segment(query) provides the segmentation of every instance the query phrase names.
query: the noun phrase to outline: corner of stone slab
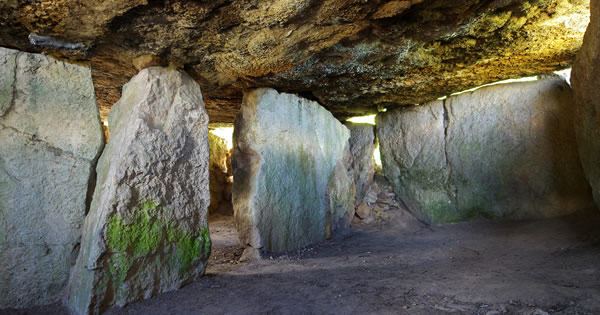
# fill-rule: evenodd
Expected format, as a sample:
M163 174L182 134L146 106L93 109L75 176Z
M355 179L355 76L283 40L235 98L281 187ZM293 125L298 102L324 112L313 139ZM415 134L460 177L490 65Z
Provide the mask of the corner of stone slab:
M90 314L91 287L86 288L82 288L87 277L85 275L77 276L71 275L71 278L66 288L65 288L63 296L60 302L68 312L69 314L76 315L85 315ZM76 281L79 286L75 289L72 289ZM83 272L89 272L86 268Z
M242 262L249 262L259 260L261 259L263 254L261 250L256 248L250 247L246 247L248 248L245 248L241 256L239 261Z

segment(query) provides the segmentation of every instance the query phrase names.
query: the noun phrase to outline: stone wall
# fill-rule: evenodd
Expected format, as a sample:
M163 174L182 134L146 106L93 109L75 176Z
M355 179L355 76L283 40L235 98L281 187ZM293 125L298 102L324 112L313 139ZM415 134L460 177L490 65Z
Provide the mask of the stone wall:
M425 105L380 114L377 118L377 130L380 142L384 172L407 207L423 220L433 222L454 222L477 217L521 219L551 217L569 213L589 206L591 195L579 162L572 121L573 99L571 89L563 79L554 77L532 82L508 84L488 87Z
M98 178L90 211L84 223L81 251L71 275L65 303L76 314L99 313L113 305L119 306L177 288L200 277L204 270L211 247L207 225L207 211L209 203L209 169L208 121L198 84L186 74L167 68L147 68L137 75L123 88L123 96L110 112L109 119L111 139L99 160L97 170Z
M232 162L234 177L233 197L234 215L241 243L269 251L279 252L297 249L321 240L332 234L349 226L353 207L348 205L348 201L353 201L353 184L346 182L352 178L348 174L343 160L348 147L349 131L326 110L317 103L290 94L280 93L272 89L254 89L244 95L241 111L236 119L234 131L234 150Z
M582 47L578 54L573 66L571 80L575 98L575 114L577 141L581 161L587 178L591 186L596 204L600 205L600 166L598 162L600 158L600 0L591 0L591 22L586 32Z
M18 308L53 303L59 299L79 249L81 230L86 210L86 197L94 176L93 169L104 142L90 71L88 67L65 63L46 56L0 48L0 308Z

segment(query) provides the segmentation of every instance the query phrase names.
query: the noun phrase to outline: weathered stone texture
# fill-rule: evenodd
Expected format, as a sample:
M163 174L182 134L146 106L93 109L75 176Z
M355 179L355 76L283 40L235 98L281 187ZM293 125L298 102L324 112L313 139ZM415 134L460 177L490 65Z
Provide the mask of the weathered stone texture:
M350 131L349 147L350 153L348 168L353 176L353 180L356 188L355 201L356 205L360 204L373 179L375 169L375 165L373 156L375 145L375 126L368 124L360 124L348 122L344 124Z
M71 276L65 304L77 314L98 313L113 305L122 305L174 289L202 275L210 250L210 242L207 227L207 210L209 202L208 171L209 166L208 119L204 108L199 86L187 75L171 68L149 68L142 71L124 87L122 99L112 108L109 118L111 139L99 160L97 169L98 177L90 212L85 220L81 250Z
M432 207L431 202L437 202L443 204L451 203L448 193L449 170L446 163L444 148L445 148L444 127L444 111L442 102L435 102L426 106L411 107L407 109L388 112L377 116L377 130L384 173L406 206L418 217L423 220L428 221L428 211Z
M333 175L340 172L349 178L343 160L345 147L348 143L349 131L327 111L316 103L290 94L280 93L272 89L255 89L245 93L241 111L235 122L233 164L234 180L233 195L234 215L241 243L269 251L279 252L296 249L327 238L329 228L345 225L343 218L353 211L353 207L343 210L348 198L329 199L352 190L353 186L345 179ZM330 203L338 203L335 208Z
M23 50L43 51L91 61L101 113L105 113L119 98L119 89L140 67L140 57L150 56L151 64L173 63L183 66L201 85L212 121L232 122L238 112L244 89L268 86L287 92L310 94L339 118L377 112L378 107L394 107L426 102L451 93L498 80L543 73L568 67L580 47L589 12L589 0L544 0L528 1L506 0L410 0L381 1L333 0L282 0L272 1L238 0L188 1L107 0L100 2L67 0L23 1L10 0L0 2L0 46L18 47ZM31 41L27 38L31 33L53 37Z
M590 206L590 192L583 175L574 141L574 132L572 122L572 92L564 80L554 77L533 82L509 84L485 88L421 106L378 115L378 130L381 147L384 173L408 208L424 220L434 222L451 222L469 219L476 216L517 219L550 217L569 213Z
M229 182L228 165L230 158L229 150L227 149L227 145L223 139L209 132L210 161L209 164L210 190L211 200L209 210L210 214L219 210L219 208L223 202L227 202L226 196L231 189L227 187L232 184Z
M355 205L356 185L352 169L350 168L351 164L352 154L349 149L350 145L347 141L343 151L342 157L337 163L330 177L328 192L329 204L329 215L326 221L326 237L329 238L333 236L343 236L348 230L355 212Z
M575 98L575 125L580 158L587 178L591 186L596 204L600 206L600 166L598 162L600 158L600 0L591 0L591 22L586 32L582 47L578 54L572 70L571 81Z
M96 159L103 146L103 136L89 68L62 62L42 55L26 53L0 48L0 308L13 307L17 308L47 304L57 301L68 280L69 272L79 249L81 230L86 210L86 199Z

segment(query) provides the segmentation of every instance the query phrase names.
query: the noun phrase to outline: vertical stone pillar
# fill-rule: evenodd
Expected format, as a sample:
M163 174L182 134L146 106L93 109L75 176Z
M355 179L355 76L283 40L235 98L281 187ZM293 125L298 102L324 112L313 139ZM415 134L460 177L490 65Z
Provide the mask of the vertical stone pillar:
M0 308L19 308L52 303L58 300L67 283L70 269L78 252L82 226L86 210L86 197L93 181L93 168L104 143L102 130L95 98L90 68L62 62L47 56L0 48Z
M315 102L306 100L290 94L280 93L272 89L257 89L245 93L241 110L235 121L234 137L233 170L234 176L233 199L235 221L242 244L275 252L294 250L322 240L341 229L347 228L353 212L354 186L344 164L344 155L348 153L349 131L325 109Z
M111 139L99 160L97 170L98 178L90 212L86 218L83 230L82 248L71 276L65 303L72 312L80 314L99 313L113 305L121 306L134 301L148 298L159 293L174 290L202 275L210 252L210 243L207 225L207 211L209 203L208 166L209 161L208 122L199 86L191 77L174 69L164 68L149 68L143 70L124 86L122 97L112 108L109 117Z
M579 154L586 177L592 189L596 205L600 206L600 166L598 162L600 158L600 0L591 0L591 21L586 31L581 49L578 53L572 69L571 79L575 100L574 108L575 116L575 127Z

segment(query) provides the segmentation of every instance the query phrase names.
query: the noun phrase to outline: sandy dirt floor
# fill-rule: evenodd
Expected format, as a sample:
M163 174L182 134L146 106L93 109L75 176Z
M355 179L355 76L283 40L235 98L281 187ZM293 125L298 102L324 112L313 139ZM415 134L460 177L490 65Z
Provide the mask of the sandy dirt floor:
M600 212L594 209L563 218L537 221L503 222L478 221L436 226L426 226L414 220L410 214L397 208L386 211L387 218L368 225L358 222L350 234L341 239L328 241L297 252L244 263L238 262L242 252L237 242L235 229L228 217L212 218L210 225L214 246L205 277L176 291L124 307L111 309L107 314L240 314L257 313L280 314L521 314L600 314ZM33 314L60 314L66 312L58 304L33 309L0 313Z

